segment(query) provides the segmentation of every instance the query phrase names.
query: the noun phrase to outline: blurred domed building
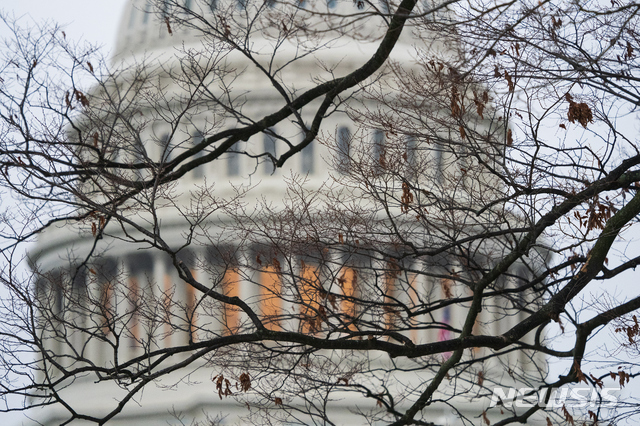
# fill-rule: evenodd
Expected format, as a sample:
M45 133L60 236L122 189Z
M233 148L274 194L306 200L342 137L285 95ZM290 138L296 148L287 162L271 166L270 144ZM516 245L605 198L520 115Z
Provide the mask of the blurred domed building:
M329 304L364 323L403 323L406 329L395 337L416 344L448 339L464 317L465 307L457 305L409 318L383 306L391 299L418 312L418 305L464 293L445 276L464 272L464 266L443 256L429 256L410 265L380 266L380 259L338 247L328 251L293 241L285 250L286 233L308 232L308 228L281 228L278 216L296 212L291 187L312 194L370 165L370 180L379 180L384 162L406 162L407 180L421 179L424 192L444 191L443 176L460 169L463 158L435 145L425 150L414 131L392 139L388 128L362 125L368 120L383 116L394 107L380 102L396 83L389 68L366 89L358 88L337 98L323 116L318 139L275 168L277 159L304 140L322 100L318 99L273 126L234 145L213 161L208 161L225 142L224 132L253 125L287 106L287 102L322 81L347 74L363 65L377 49L384 17L366 15L367 10L387 13L392 4L329 0L255 3L251 0L187 0L176 3L132 0L123 11L113 63L115 71L89 97L109 107L93 112L69 130L69 137L95 141L109 177L93 177L82 183L82 193L95 200L112 201L132 189L126 182L149 182L166 172L180 174L180 178L159 188L141 185L125 204L124 220L112 223L99 211L78 226L53 228L43 234L31 256L40 278L37 291L56 318L43 318L43 342L52 361L67 369L93 367L84 376L61 383L60 393L78 413L103 416L115 410L122 399L132 398L107 424L126 425L188 424L209 419L213 424L263 423L261 407L283 405L276 390L272 400L263 392L242 401L225 395L229 378L233 394L245 395L233 385L244 383L246 370L254 384L271 380L261 374L263 364L282 372L277 357L254 356L255 370L241 369L253 356L239 350L237 364L227 348L224 353L197 344L214 338L231 337L249 329L252 321L237 305L208 300L178 277L180 264L198 281L232 298L238 296L260 314L269 329L322 333L322 321L307 312L319 310L317 282L331 282L343 298ZM345 390L328 404L337 424L359 424L358 411L376 410L374 403ZM378 311L359 312L353 297L375 268L394 270L379 277L387 292ZM519 301L504 299L482 314L480 326L501 334L524 314L514 310ZM414 38L408 28L402 36L391 62L419 72ZM36 419L45 425L57 425L69 418L68 409L58 405L42 411ZM509 353L503 361L515 371L537 373L534 359ZM277 424L313 424L313 417L289 408L288 416L270 418ZM489 197L497 188L495 182L462 177L461 181ZM421 367L408 361L404 378L395 382L418 385ZM430 411L434 421L458 425L455 413L440 408ZM459 405L462 415L477 420L484 407L467 401ZM313 412L311 396L285 399L283 404ZM429 47L452 56L458 55L453 45L435 39ZM336 23L361 7L364 17L341 28ZM60 380L53 364L43 369L43 381ZM234 49L214 43L224 34L240 48ZM524 267L513 272L514 281L532 273ZM219 140L199 149L206 137L222 134ZM355 353L348 364L352 367L366 359ZM168 245L152 246L154 232ZM450 19L444 9L428 19ZM142 382L150 382L142 392L130 393ZM448 129L431 129L448 140ZM226 367L215 363L217 357L230 359ZM415 236L418 231L410 224L405 232ZM337 231L343 224L336 225L336 239L348 238ZM419 236L424 244L437 236ZM418 326L432 321L441 327ZM194 349L172 353L173 347ZM284 276L299 283L286 285ZM356 329L355 320L343 329ZM167 253L178 253L178 262ZM359 194L358 188L344 194ZM154 358L143 357L154 350Z

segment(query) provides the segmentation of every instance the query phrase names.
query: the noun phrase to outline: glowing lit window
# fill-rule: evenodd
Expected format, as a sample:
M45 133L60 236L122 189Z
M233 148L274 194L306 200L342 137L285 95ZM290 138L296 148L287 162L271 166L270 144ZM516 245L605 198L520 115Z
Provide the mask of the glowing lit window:
M398 302L399 292L401 291L401 287L399 283L399 271L395 264L391 264L385 274L384 280L385 288L385 295L383 308L384 316L385 328L395 330L398 325Z
M223 334L228 335L237 333L239 327L240 311L237 306L229 304L225 304L223 314ZM222 285L222 289L225 296L232 297L239 297L240 275L238 269L230 269L225 272Z
M138 310L139 301L140 293L140 287L139 282L137 277L133 276L128 279L129 300L131 312L131 320L129 324L129 330L132 336L135 341L139 342L141 337Z
M260 272L260 300L262 316L266 327L272 330L279 330L281 327L279 322L282 314L282 300L281 296L282 286L280 272L275 266L270 265Z
M344 297L340 307L345 317L344 321L347 328L353 330L357 329L356 325L357 317L357 304L354 298L356 297L358 284L358 275L357 270L350 268L344 268L338 280L341 289Z
M320 302L322 293L317 268L312 266L302 263L300 278L298 282L298 289L300 297L300 332L310 334L318 332L321 328L323 317Z

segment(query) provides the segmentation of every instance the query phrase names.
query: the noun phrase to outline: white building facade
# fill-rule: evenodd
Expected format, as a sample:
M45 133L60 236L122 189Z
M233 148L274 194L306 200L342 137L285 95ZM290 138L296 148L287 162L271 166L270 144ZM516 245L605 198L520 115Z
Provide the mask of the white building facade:
M404 150L409 165L421 142L411 135L404 137L404 147L384 148L390 135L387 129L363 126L362 115L391 109L361 89L336 100L323 119L317 139L276 169L273 160L304 139L304 126L312 126L321 98L265 131L238 142L224 156L196 167L152 196L149 186L130 199L130 220L111 223L99 212L82 224L51 229L41 237L32 257L41 281L37 284L58 318L43 326L43 341L64 367L105 366L60 385L60 393L78 413L103 417L131 398L107 424L121 425L191 424L195 421L228 424L329 424L314 412L329 411L334 424L362 424L360 413L379 409L373 401L346 387L333 393L322 409L312 406L314 396L283 392L262 373L300 366L273 366L279 357L239 350L237 363L224 347L193 358L205 347L197 344L249 332L252 320L239 307L208 299L179 277L177 265L168 253L150 245L143 229L155 230L196 280L228 297L239 297L259 315L269 329L330 336L319 312L323 302L343 313L343 330L356 330L358 321L382 324L379 339L395 339L388 332L395 320L406 324L396 337L417 345L449 339L462 324L467 307L464 303L420 314L424 302L464 296L466 290L445 277L449 274L465 274L464 266L446 256L421 256L401 264L396 275L383 274L393 268L370 247L362 251L294 242L284 250L284 234L276 244L271 238L282 223L270 218L295 212L289 183L303 181L306 194L320 192L372 159L382 165L385 152ZM112 173L126 179L150 180L153 174L213 134L254 123L286 106L286 98L278 88L281 83L292 97L333 76L345 75L368 60L376 50L382 18L365 15L377 6L383 12L393 4L363 4L363 18L340 32L331 27L340 16L359 12L358 2L329 0L296 3L297 18L290 20L313 27L313 32L297 29L294 38L270 33L274 25L288 25L286 21L251 21L260 8L264 17L293 5L196 0L180 2L182 16L168 3L167 17L144 0L133 0L123 12L114 64L120 71L93 94L91 100L119 93L118 112L130 114L121 136L105 136L108 125L93 131L95 119L80 132L105 142L104 157L118 164L154 164L158 167L132 167ZM429 364L449 357L390 360L387 356L325 350L318 353L336 368L337 384L359 380L356 365L371 363L370 386L408 387L414 395L432 372ZM425 416L437 424L464 424L458 414L478 422L484 407L469 390L451 399L459 414L443 403ZM541 357L518 352L486 363L486 376L508 366L510 373L537 381L545 375ZM511 300L504 299L483 312L477 327L499 335L522 317ZM436 147L421 156L420 168L428 164L433 182L422 182L423 188L440 191L439 176L460 168L460 158ZM414 41L409 30L402 37L391 61L420 70ZM377 309L364 310L354 301L365 293L358 283L377 281L383 289ZM228 24L229 37L246 41L246 52L218 47L203 32L224 30ZM69 410L59 405L37 412L37 420L49 426L69 419ZM98 179L85 184L85 194L95 190L97 197L117 197L120 190L106 191ZM211 155L224 139L172 166L175 171L192 159ZM411 319L383 306L389 299L411 308ZM254 387L245 393L233 387L247 372ZM464 184L490 193L498 188L478 180ZM460 54L440 40L429 46ZM378 87L392 89L394 81L383 76ZM513 280L523 279L530 271L515 268ZM304 16L328 17L326 23L315 24ZM431 19L450 19L445 10L438 10ZM226 396L223 378L230 380L233 395ZM50 366L45 381L61 377ZM387 382L385 377L393 370L406 370ZM171 354L171 348L190 346L192 350ZM373 415L373 424L384 424L384 415ZM140 382L148 382L142 392L132 392ZM251 25L261 30L241 35ZM322 24L333 30L323 38ZM216 364L217 357L230 359L227 364ZM281 233L306 230L292 226ZM491 252L478 256L490 263ZM412 397L397 404L406 409ZM434 323L445 327L409 326ZM339 300L326 302L335 291ZM147 360L139 358L150 352L156 354ZM257 367L246 367L253 356ZM354 376L339 376L351 368ZM269 397L266 382L275 389ZM337 241L349 237L338 232ZM165 367L168 373L153 376ZM81 417L71 424L85 424Z

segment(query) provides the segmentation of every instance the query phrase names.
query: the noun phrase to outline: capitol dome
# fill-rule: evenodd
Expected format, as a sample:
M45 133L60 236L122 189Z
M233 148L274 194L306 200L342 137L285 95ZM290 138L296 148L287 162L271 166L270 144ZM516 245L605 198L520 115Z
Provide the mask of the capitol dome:
M268 421L292 425L301 409L300 423L315 421L309 397L287 390L289 399L268 395L264 389L286 387L265 373L270 367L286 378L302 361L287 366L291 349L278 349L282 343L265 339L258 344L269 353L245 351L257 320L265 326L260 332L287 332L317 337L354 332L360 342L375 328L376 340L411 346L448 339L461 322L468 307L463 303L431 314L420 313L420 303L468 293L448 277L464 275L466 266L442 253L421 254L410 260L388 260L382 245L359 248L358 221L343 223L338 211L319 214L315 207L340 193L362 222L398 216L395 232L423 245L444 243L445 229L424 230L406 216L408 185L419 181L423 195L446 193L442 173L456 174L460 190L451 196L462 201L471 191L490 198L500 189L496 181L465 177L465 153L447 151L436 142L427 148L416 133L398 134L382 120L405 100L395 94L394 67L419 75L423 68L418 59L426 51L453 58L460 54L452 42L434 36L430 46L418 46L408 27L387 64L366 81L336 95L305 100L301 95L367 64L379 47L393 3L345 0L301 1L194 0L158 2L131 0L124 9L112 62L114 71L87 94L90 104L105 106L87 114L68 130L69 138L92 143L96 151L78 154L81 161L101 163L101 171L78 184L77 196L85 219L46 230L32 254L38 291L56 319L42 317L44 339L57 364L43 369L56 380L66 371L87 367L87 374L71 375L58 391L73 408L55 406L43 411L37 420L48 425L63 423L73 411L89 417L111 416L108 424L138 426L210 420L222 424L266 423L263 408L283 409ZM397 361L352 351L340 364L335 351L322 349L317 354L330 367L356 378L358 366L370 363L382 378L395 361L404 372L391 386L412 386L428 375L413 358ZM358 424L358 411L376 411L378 405L343 388L326 400L335 424ZM358 199L367 189L388 185L400 202L388 211L369 212L377 202ZM486 312L476 327L507 327L492 320L509 312L515 322L519 314L504 299L502 311ZM335 242L322 246L312 234L315 220L323 233L335 228ZM531 360L506 353L507 364L526 373ZM487 263L502 249L496 245L478 249L477 261ZM437 408L426 415L454 424L450 410ZM463 403L464 416L483 412L479 403ZM353 299L370 297L378 306L360 309ZM437 137L452 138L440 123L430 129ZM266 386L259 393L241 392L249 382ZM531 273L521 266L512 273L515 281ZM483 215L471 227L492 221ZM476 117L470 126L488 126ZM418 115L411 126L426 125ZM407 318L394 303L407 307ZM443 9L437 19L451 19ZM362 18L347 19L355 10ZM309 199L308 210L299 209Z

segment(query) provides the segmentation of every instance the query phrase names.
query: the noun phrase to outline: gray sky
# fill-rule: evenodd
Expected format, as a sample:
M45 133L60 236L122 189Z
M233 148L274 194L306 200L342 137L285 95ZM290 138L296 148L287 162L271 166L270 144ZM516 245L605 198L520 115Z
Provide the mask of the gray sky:
M0 0L0 10L4 14L13 15L21 21L29 24L46 22L44 21L55 22L66 25L66 36L76 40L81 39L104 46L104 53L106 57L114 46L118 23L124 6L127 0ZM6 34L0 33L3 38Z

